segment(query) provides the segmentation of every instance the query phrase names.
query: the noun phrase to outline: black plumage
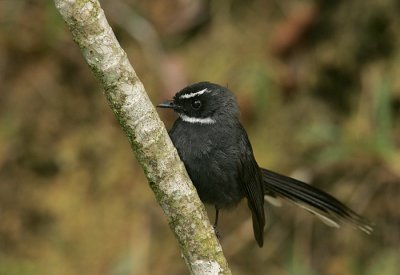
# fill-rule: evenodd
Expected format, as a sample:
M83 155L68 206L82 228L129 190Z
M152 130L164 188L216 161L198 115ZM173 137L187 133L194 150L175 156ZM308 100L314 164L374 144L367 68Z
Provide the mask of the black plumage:
M239 121L239 111L235 97L227 88L208 82L200 82L184 88L175 95L173 100L162 103L158 107L173 109L180 115L169 132L171 139L174 144L201 199L204 203L214 205L216 209L216 218L214 226L217 226L219 209L229 208L239 203L245 197L252 214L254 236L259 246L263 246L263 233L265 225L264 202L264 196L280 197L300 205L332 225L337 225L336 220L344 220L354 224L368 233L372 229L365 220L333 197L307 184L259 167L254 157L251 145L246 132Z

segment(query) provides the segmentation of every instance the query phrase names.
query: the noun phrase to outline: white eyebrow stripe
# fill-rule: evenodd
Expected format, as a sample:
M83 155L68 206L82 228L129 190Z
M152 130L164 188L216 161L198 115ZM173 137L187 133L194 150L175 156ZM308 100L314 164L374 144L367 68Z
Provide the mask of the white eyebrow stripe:
M180 117L183 121L194 124L213 124L217 122L213 119L209 117L206 118L202 118L190 117L183 114L180 114Z
M182 99L186 99L201 95L205 93L208 93L212 91L210 91L206 88L197 92L186 94L181 95L179 98Z

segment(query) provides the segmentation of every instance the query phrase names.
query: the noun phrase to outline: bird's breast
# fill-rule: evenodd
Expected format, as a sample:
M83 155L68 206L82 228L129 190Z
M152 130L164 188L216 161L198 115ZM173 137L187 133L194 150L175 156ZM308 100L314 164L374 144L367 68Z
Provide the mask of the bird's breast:
M170 134L172 140L181 158L184 163L190 177L195 186L202 201L206 203L214 204L221 207L229 206L238 203L243 196L243 192L238 181L238 173L237 169L238 159L237 150L232 141L233 137L229 137L218 132L218 129L213 128L193 129L188 128L174 127Z

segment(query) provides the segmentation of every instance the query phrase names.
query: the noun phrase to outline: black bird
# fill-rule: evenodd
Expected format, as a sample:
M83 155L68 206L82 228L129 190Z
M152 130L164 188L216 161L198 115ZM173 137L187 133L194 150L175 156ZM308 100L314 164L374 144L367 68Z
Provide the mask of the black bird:
M370 233L372 229L367 220L357 214L332 196L303 182L294 179L259 167L254 157L252 148L245 130L239 120L239 110L236 99L232 92L226 88L219 85L207 82L200 82L186 87L177 93L172 100L160 104L156 107L172 109L180 115L169 132L170 137L203 203L214 205L216 210L214 228L217 227L219 210L235 206L245 197L252 214L253 228L255 238L259 246L263 247L263 233L265 224L264 203L264 197L283 198L297 204L315 214L329 225L339 227L338 220L349 222L365 232Z

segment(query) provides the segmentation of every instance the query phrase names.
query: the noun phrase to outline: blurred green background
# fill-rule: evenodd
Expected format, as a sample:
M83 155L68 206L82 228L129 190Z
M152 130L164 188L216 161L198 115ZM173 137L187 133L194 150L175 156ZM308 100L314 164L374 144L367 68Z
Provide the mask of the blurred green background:
M344 275L350 274L383 275L400 274L400 47L400 2L393 0L338 1L250 0L209 1L201 0L109 0L101 2L112 27L155 105L189 83L206 80L226 85L237 95L242 111L242 120L249 134L259 165L305 180L331 193L376 224L374 233L369 236L346 225L339 229L329 228L311 215L289 204L276 208L266 205L267 223L264 248L258 248L254 240L247 206L242 204L232 211L223 212L220 220L221 242L234 274L313 274ZM61 18L50 1L2 0L0 7L0 274L188 274L178 246L133 154L102 93ZM164 111L159 111L167 127L171 126L175 115Z

